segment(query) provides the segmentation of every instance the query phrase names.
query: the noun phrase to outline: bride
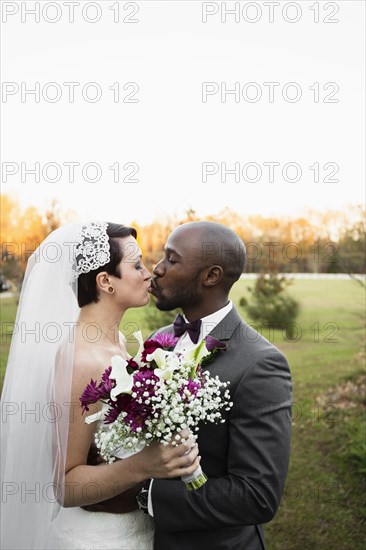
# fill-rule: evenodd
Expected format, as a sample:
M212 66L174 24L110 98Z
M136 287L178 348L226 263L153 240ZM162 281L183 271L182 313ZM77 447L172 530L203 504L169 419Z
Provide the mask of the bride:
M135 229L113 223L91 222L84 224L68 224L51 233L29 259L22 289L7 367L2 398L1 437L2 455L1 474L2 480L1 549L106 549L147 550L153 547L153 519L139 510L112 514L85 511L81 507L94 505L128 491L150 478L170 478L190 474L197 468L199 461L197 446L192 438L178 447L151 444L138 453L116 461L112 464L88 465L87 459L97 425L86 424L82 415L79 398L90 378L99 380L114 354L128 357L124 339L118 328L124 313L128 308L145 306L148 302L151 277L142 262ZM88 414L99 411L95 405Z

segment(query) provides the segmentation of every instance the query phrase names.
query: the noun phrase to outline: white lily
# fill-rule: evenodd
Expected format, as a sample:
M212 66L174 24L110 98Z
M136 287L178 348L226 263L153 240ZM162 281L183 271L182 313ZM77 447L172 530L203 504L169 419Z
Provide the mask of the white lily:
M173 370L173 371L179 369L182 363L181 362L180 358L173 352L169 352L169 356L167 356L167 367Z
M174 371L180 368L181 364L179 359L174 352L167 351L160 348L158 348L151 354L147 355L147 361L155 361L158 367L153 373L161 379L167 380L172 378Z
M173 368L168 368L162 369L158 368L154 370L154 374L160 378L158 379L169 380L167 379L172 379L174 370Z
M104 404L103 403L102 409L98 412L94 414L86 416L85 419L85 423L90 424L99 420L104 420L105 413L109 410L109 409L108 405Z
M203 339L202 341L192 348L183 354L184 360L187 361L193 360L197 362L197 365L205 356L209 355L210 352L207 350L206 343Z
M116 355L112 357L111 362L112 370L111 368L110 378L116 380L116 386L111 390L110 395L111 399L115 401L120 393L132 394L133 376L128 373L127 370L128 362L120 356Z
M158 368L162 368L167 367L167 360L170 354L171 356L173 352L166 351L161 348L157 348L153 353L147 355L146 358L148 362L155 361L158 367Z
M138 341L139 347L138 351L134 358L134 360L139 366L140 367L144 364L141 360L142 354L144 347L144 343L141 331L136 331L138 332L133 333L133 335L136 339Z

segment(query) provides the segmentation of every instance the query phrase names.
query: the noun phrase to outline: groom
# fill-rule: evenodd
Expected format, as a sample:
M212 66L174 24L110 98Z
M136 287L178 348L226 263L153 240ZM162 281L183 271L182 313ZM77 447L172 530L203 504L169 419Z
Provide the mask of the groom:
M233 406L226 414L225 423L217 425L207 424L201 426L198 437L202 468L209 480L198 490L190 492L179 479L153 480L149 488L149 513L155 517L155 550L183 550L190 549L231 550L235 549L258 550L265 548L262 524L272 520L279 506L288 467L290 448L292 384L288 364L282 353L240 318L228 295L232 286L239 278L244 268L245 248L238 236L224 225L201 221L187 223L176 228L167 239L164 258L155 266L152 290L159 310L170 310L180 307L183 311L185 319L180 318L172 325L159 331L173 333L180 337L175 349L188 349L208 334L227 344L227 351L220 351L208 368L212 376L218 375L222 381L230 381L230 389Z
M198 441L202 468L208 479L204 486L193 492L188 491L180 479L153 480L148 489L148 510L155 520L155 550L261 550L265 548L262 524L272 520L279 506L288 467L290 448L292 384L288 364L281 352L240 318L228 295L232 286L239 278L244 268L245 248L238 236L224 225L202 221L187 223L176 228L167 239L164 258L155 266L152 290L159 310L183 309L185 319L180 318L173 324L158 331L174 333L179 337L175 350L188 349L208 334L228 344L226 351L221 351L207 367L213 376L218 375L222 381L230 381L230 389L233 406L225 415L225 423L216 425L205 424L200 427ZM129 495L123 493L114 499L88 508L97 511L123 512L133 509L138 488Z

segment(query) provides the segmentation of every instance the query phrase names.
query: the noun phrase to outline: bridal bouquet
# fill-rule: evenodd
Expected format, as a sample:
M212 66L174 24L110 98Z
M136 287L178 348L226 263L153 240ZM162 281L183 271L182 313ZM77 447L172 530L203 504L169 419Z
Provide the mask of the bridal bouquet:
M221 409L229 410L232 405L227 387L230 382L221 382L218 376L213 377L201 368L208 364L220 350L226 350L227 345L209 336L187 352L169 351L176 344L177 338L170 334L158 334L143 343L141 332L134 334L139 343L139 349L136 356L127 360L117 355L112 357L111 364L105 371L99 384L93 380L86 386L80 400L84 412L89 410L88 405L99 402L103 403L101 411L85 418L87 424L102 419L109 429L104 426L97 431L95 438L96 445L107 462L113 463L117 448L131 453L140 451L149 441L157 440L163 444L178 445L185 441L179 434L184 428L197 433L199 422L223 422ZM200 488L207 480L200 467L191 476L181 477L189 490Z

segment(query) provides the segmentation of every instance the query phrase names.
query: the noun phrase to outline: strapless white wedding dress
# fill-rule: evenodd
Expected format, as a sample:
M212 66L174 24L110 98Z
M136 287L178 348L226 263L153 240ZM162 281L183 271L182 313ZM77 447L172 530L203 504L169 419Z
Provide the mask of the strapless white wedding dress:
M80 508L62 508L56 520L56 547L63 550L153 550L154 526L153 518L139 510L123 514L116 514L100 512L89 512Z
M150 515L138 510L122 514L99 512L90 512L78 507L72 508L62 508L54 522L54 530L56 539L55 544L56 548L62 550L152 550L154 537L154 520ZM136 453L128 452L116 449L114 456L123 459ZM97 427L108 428L99 420Z

